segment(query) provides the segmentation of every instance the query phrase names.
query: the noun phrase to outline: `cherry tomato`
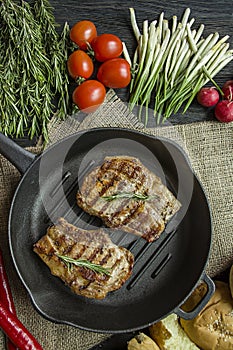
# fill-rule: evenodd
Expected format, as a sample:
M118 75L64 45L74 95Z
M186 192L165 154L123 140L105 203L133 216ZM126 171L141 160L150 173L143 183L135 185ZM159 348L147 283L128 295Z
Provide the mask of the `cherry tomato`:
M95 26L93 22L87 20L83 20L83 21L78 22L71 28L70 33L70 39L78 45L80 49L87 51L87 42L90 43L97 35L97 31Z
M81 110L86 113L94 112L103 102L105 98L106 94L106 90L103 84L100 82L96 80L86 80L75 89L72 96L73 100L73 101L79 108Z
M97 75L97 79L107 87L112 88L122 88L127 86L130 82L131 78L130 65L125 59L121 58L117 58L106 61L102 64L99 69Z
M94 39L91 43L92 48L94 52L96 60L102 62L103 62L109 59L115 58L120 56L123 50L123 47L122 42L118 36L111 34L102 34L94 38Z
M81 50L76 50L68 57L67 64L68 71L70 75L73 79L75 79L79 77L86 79L88 79L92 74L94 70L94 65L91 59L87 54L87 53Z

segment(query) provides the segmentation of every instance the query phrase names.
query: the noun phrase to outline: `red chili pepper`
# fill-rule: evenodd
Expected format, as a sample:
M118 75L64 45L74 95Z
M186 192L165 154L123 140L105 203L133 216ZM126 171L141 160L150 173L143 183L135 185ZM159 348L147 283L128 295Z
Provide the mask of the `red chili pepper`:
M8 337L7 336L6 345L6 350L19 350L19 348L18 348L12 343Z
M43 350L41 346L37 341L22 324L17 318L14 304L7 275L4 264L2 253L0 249L0 326L7 336L7 350Z
M6 272L3 257L1 249L0 252L0 300L8 310L14 314L15 314L15 308L13 300L8 279ZM13 344L9 338L7 338L6 341L6 349L9 350L18 350L14 344Z
M10 312L15 313L15 308L12 295L10 289L10 287L4 264L2 253L1 249L0 251L0 299L9 310Z
M0 326L5 334L11 339L12 343L16 346L21 350L43 350L41 346L34 337L26 328L16 316L7 309L6 308L2 302L0 300Z

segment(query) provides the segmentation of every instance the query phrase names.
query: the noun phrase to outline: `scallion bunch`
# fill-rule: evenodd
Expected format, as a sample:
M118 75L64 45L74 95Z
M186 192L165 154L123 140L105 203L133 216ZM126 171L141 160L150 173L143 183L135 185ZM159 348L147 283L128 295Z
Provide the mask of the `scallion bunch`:
M178 112L183 105L183 113L187 110L200 88L208 82L211 81L218 87L213 79L217 73L233 59L233 50L229 50L229 43L227 43L229 36L225 36L220 39L219 33L210 34L207 38L203 38L204 25L202 23L198 29L192 29L195 18L189 19L190 13L190 8L186 9L180 22L178 22L177 17L173 15L171 26L169 24L168 20L164 18L164 13L160 14L158 21L154 21L149 24L147 19L143 23L142 34L138 27L134 9L130 7L131 23L138 44L133 59L132 65L133 77L130 88L130 107L140 106L139 113L139 118L142 118L142 107L146 108L145 119L145 124L147 124L148 118L148 108L152 103L154 110L154 114L158 123L164 121L172 115Z

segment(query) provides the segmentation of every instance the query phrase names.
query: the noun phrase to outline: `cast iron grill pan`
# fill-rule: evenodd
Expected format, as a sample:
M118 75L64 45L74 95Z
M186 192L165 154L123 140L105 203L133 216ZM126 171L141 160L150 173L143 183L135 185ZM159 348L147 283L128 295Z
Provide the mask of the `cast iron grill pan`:
M68 138L57 144L36 159L25 173L16 191L12 205L9 224L9 237L12 256L19 275L30 295L33 303L37 310L50 320L69 324L88 330L114 333L127 332L141 329L164 317L171 312L175 312L187 318L194 317L194 313L184 314L180 306L190 294L200 279L204 278L209 287L209 298L213 291L211 280L203 273L208 257L211 240L211 223L208 203L199 182L193 173L185 155L178 145L166 139L150 137L141 133L133 132L123 129L109 129L105 128L83 132ZM72 224L87 229L103 226L100 220L85 213L76 205L76 196L81 178L108 155L130 155L138 158L151 170L161 177L166 186L176 195L182 204L182 208L170 221L159 239L152 243L148 243L143 239L127 233L106 228L113 242L129 249L135 255L135 264L132 276L118 291L112 292L103 300L95 300L75 295L59 278L52 276L48 268L32 250L33 245L59 217L63 217ZM180 177L186 179L182 184Z

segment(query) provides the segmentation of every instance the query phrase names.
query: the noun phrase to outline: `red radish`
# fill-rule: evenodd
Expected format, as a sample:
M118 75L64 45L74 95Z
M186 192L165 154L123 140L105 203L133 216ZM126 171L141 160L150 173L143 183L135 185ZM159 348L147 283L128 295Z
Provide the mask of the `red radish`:
M205 88L201 88L197 95L197 100L199 104L205 107L211 107L217 104L219 100L219 94L215 87L203 87Z
M232 122L233 120L233 101L225 100L223 100L218 103L217 104L215 108L215 117L221 122Z
M224 94L224 99L226 99L230 101L232 101L233 99L233 80L230 80L228 81L223 85L222 90Z

